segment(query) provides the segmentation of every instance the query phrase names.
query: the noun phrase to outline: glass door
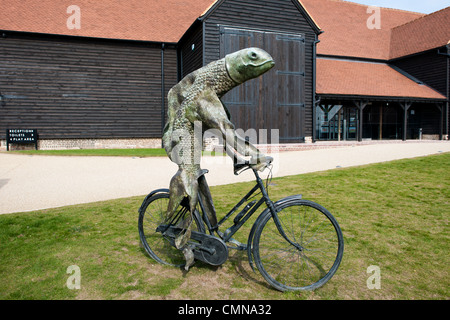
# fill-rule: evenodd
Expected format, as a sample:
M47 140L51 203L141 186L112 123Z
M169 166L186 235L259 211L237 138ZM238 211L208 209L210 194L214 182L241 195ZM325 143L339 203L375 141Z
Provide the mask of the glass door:
M341 113L342 105L321 105L317 107L316 113L317 115L317 120L316 135L319 140L338 140L341 132L340 127L340 117Z
M355 107L345 107L344 110L343 136L343 140L356 140L358 135L358 109Z
M340 105L319 105L316 110L316 136L318 140L332 141L355 140L357 139L358 127L358 109L355 107L351 107Z

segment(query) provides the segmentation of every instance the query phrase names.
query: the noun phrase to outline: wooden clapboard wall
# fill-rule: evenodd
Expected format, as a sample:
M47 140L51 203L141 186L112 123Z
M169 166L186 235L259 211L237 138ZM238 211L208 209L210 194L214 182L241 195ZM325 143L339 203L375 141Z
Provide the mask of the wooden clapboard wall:
M248 30L256 36L257 32L263 32L265 37L263 42L254 42L255 46L260 46L274 56L277 64L273 72L265 77L265 84L261 89L267 91L257 99L264 99L264 106L254 112L263 112L265 115L257 114L255 120L249 120L250 114L246 119L244 123L240 122L238 126L245 130L250 128L261 129L280 129L280 142L302 142L305 136L312 136L313 77L313 47L318 31L314 29L308 15L302 11L297 0L228 0L217 2L217 6L212 8L209 14L203 18L204 42L203 54L204 64L223 57L227 52L226 44L227 36L233 33L229 28L236 30ZM243 120L236 107L232 114L237 121ZM225 97L224 101L235 103L234 98ZM282 88L285 83L288 87ZM248 97L242 97L248 101Z
M305 103L305 40L302 34L289 34L230 28L222 28L221 56L248 47L260 47L268 51L276 62L276 66L261 77L247 82L228 93L222 100L229 109L236 127L246 130L251 129L268 129L267 136L268 140L261 143L266 143L274 140L270 135L271 129L277 129L280 141L285 142L298 142L304 139ZM261 136L260 140L265 138Z
M38 129L40 139L75 138L141 138L161 137L163 107L167 105L167 101L162 99L162 95L167 96L167 92L177 82L177 57L176 48L167 46L162 51L162 45L138 42L65 37L15 33L7 33L0 40L0 93L2 98L0 102L0 138L4 139L6 128L29 128Z

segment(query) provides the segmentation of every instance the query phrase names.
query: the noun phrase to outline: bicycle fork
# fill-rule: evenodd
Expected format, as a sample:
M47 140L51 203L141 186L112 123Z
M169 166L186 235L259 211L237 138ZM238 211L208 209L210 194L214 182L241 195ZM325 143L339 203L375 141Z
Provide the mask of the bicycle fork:
M255 169L253 169L256 179L263 196L264 201L265 200L266 204L270 211L275 224L278 230L284 239L291 245L301 252L302 250L303 252L303 247L299 244L295 242L292 241L285 233L280 220L278 216L277 211L274 204L269 197L269 196L262 180L259 176L259 175Z

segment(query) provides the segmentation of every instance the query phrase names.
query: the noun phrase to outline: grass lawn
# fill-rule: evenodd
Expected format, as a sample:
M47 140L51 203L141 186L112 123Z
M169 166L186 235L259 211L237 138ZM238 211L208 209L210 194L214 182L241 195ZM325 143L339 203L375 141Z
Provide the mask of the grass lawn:
M158 264L148 257L140 246L137 227L137 211L144 196L26 213L0 215L0 300L11 299L287 299L425 299L446 300L450 298L449 255L450 244L449 239L450 153L433 156L273 179L269 191L271 198L276 200L288 195L302 193L304 198L318 202L328 208L338 220L345 238L345 249L343 261L335 276L323 287L313 292L281 293L271 288L260 275L251 270L245 253L231 250L229 260L220 267L212 267L198 262L187 272ZM241 183L211 188L219 217L247 191L254 183ZM81 290L69 290L66 283L71 275L67 273L68 266L77 265L81 273ZM368 272L369 266L378 266L380 273L381 289L369 289L366 282L373 274ZM249 229L241 230L235 238L245 240Z

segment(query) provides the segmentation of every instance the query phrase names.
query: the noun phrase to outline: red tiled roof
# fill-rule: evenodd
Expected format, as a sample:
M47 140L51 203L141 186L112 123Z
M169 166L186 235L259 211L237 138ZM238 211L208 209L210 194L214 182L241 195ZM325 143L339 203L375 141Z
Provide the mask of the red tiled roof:
M325 55L333 55L353 57L359 57L388 60L389 59L390 45L391 29L395 27L424 16L424 14L394 9L380 8L381 29L369 29L367 25L367 21L373 13L367 11L368 6L340 0L301 0L302 3L314 19L324 32L319 36L318 53Z
M0 12L0 30L8 30L91 37L177 43L183 35L196 19L205 14L218 0L173 0L153 1L135 0L62 0L3 0ZM449 41L449 17L450 9L446 9L430 15L392 9L381 8L381 29L370 30L367 26L367 20L371 14L367 12L367 6L340 0L301 0L300 2L325 33L321 34L318 49L318 54L368 58L389 60L392 45L392 53L396 56L442 44L445 40ZM428 87L418 84L399 73L385 64L378 64L339 60L317 59L317 93L321 94L408 97L444 99L446 98ZM81 8L81 30L67 28L67 20L71 14L67 12L67 8L74 3ZM439 38L434 34L439 29Z
M218 0L166 0L162 1L128 0L77 0L76 2L67 0L20 0L2 0L2 7L0 11L0 30L8 30L67 35L119 39L176 43L196 19L207 12ZM406 23L425 15L417 13L392 9L381 8L381 30L371 30L367 28L367 19L371 16L367 12L367 6L340 0L300 0L301 5L308 11L315 23L326 32L319 37L321 41L318 45L318 53L323 54L383 59L389 59L391 29L402 24L402 26L394 29L394 36L392 42L394 55L403 54L398 52L416 50L418 43L422 45L434 43L425 31L438 27L448 26L449 21L448 14L449 10L431 15L410 24ZM74 3L81 8L81 29L68 29L66 23L71 14L67 12L67 8ZM414 41L415 47L411 50L412 40L407 44L400 41L409 37L422 41ZM416 32L417 28L424 32Z
M393 28L392 33L390 53L390 58L396 58L436 48L447 45L450 41L450 6L444 9L425 16L400 26Z
M445 99L447 98L436 91L425 85L421 85L398 72L386 64L382 63L361 62L346 60L338 60L322 58L317 58L317 94L344 95L372 96L391 97L404 97L434 99Z
M0 14L0 30L20 31L77 36L161 42L175 43L179 41L183 35L196 19L206 14L219 0L79 0L75 1L63 0L2 0ZM66 23L71 14L67 12L67 8L75 3L81 10L81 30L68 30Z
M104 38L176 43L199 16L212 4L215 0L197 0L193 1L179 0L144 1L140 0L58 0L1 0L0 21L0 30L8 30L67 35ZM66 11L69 6L75 4L81 9L81 29L75 29L71 30L67 28L67 19L72 15Z

